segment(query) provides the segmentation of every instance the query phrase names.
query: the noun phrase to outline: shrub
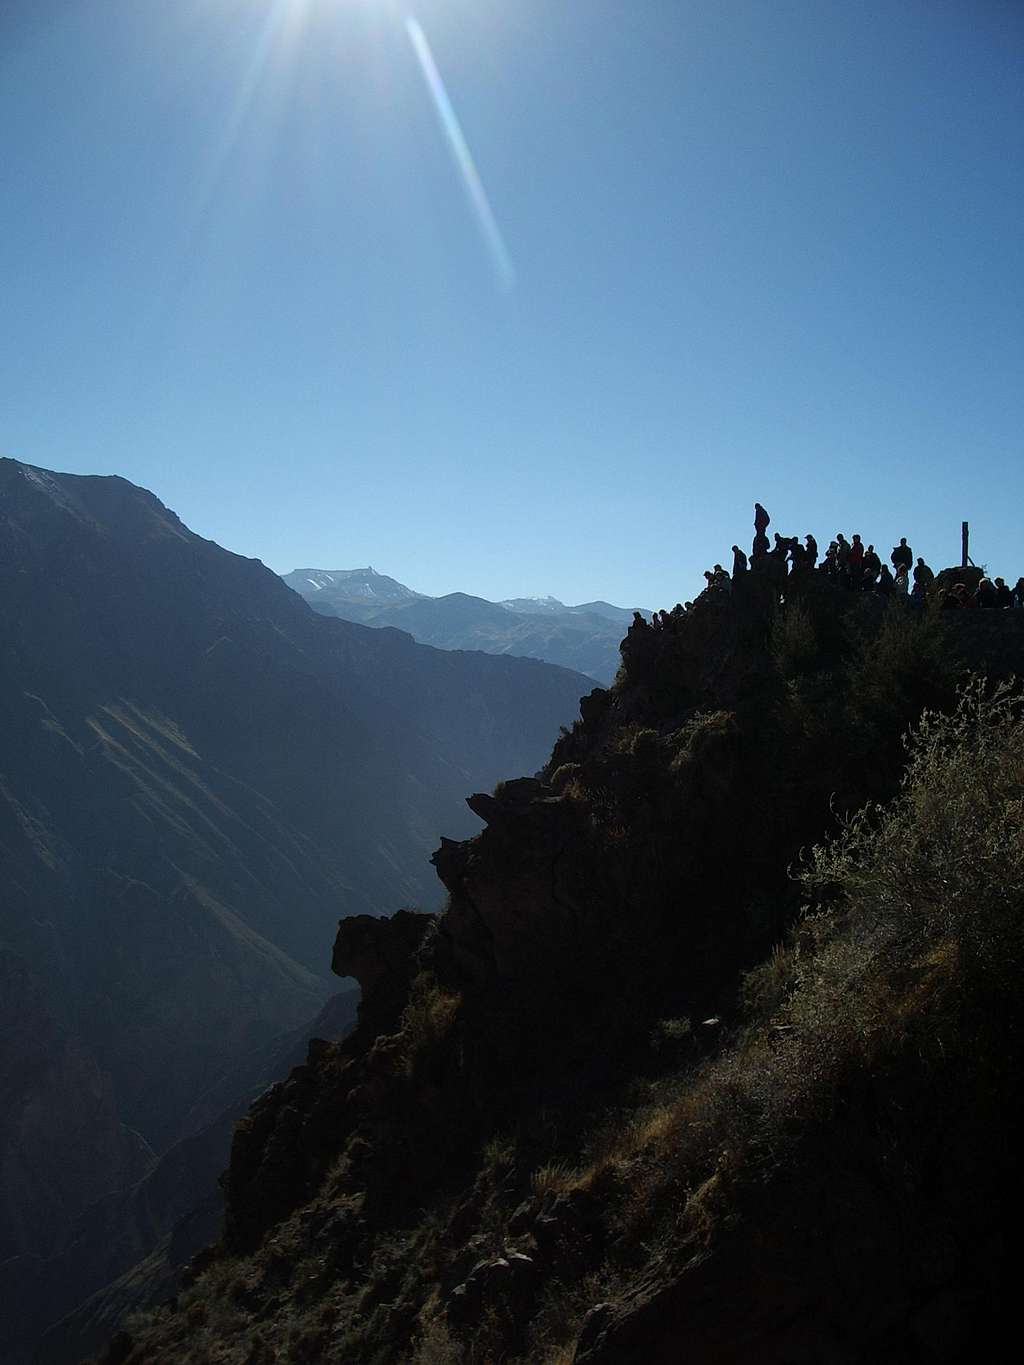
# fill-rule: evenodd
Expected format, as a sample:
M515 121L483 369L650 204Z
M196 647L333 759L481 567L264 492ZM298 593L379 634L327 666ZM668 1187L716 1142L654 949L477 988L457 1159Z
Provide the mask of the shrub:
M771 653L784 678L792 678L813 668L818 656L818 644L817 635L811 613L805 604L798 600L786 604L778 609L772 621L770 636Z

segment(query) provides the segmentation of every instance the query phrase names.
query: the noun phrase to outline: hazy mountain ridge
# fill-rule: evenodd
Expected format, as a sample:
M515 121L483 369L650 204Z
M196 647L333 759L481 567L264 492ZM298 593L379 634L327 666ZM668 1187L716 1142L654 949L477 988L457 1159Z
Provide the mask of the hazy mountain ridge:
M618 665L618 648L624 630L633 618L634 610L599 601L569 607L554 597L518 598L495 602L458 591L435 599L416 592L388 577L366 570L329 570L301 569L283 576L283 581L308 600L316 611L373 626L389 625L406 630L418 641L444 649L471 650L538 658L583 672L597 681L611 682Z
M320 948L339 915L437 896L426 859L440 832L467 833L473 826L461 799L471 772L493 780L512 769L534 770L590 680L545 664L429 650L399 631L373 631L314 613L270 571L194 535L155 496L121 479L60 475L0 460L0 847L4 876L0 939L12 971L36 983L40 1021L51 1016L61 1057L75 1061L83 1092L95 1090L96 1141L111 1153L77 1175L72 1146L85 1151L90 1141L58 1119L47 1089L53 1066L25 1070L15 1054L0 1072L0 1223L8 1237L4 1252L47 1256L57 1250L62 1228L94 1199L137 1177L137 1139L118 1124L137 1130L159 1152L181 1137L196 1100L232 1063L314 1017L329 991ZM30 1114L53 1138L29 1152ZM38 1171L30 1186L19 1163L31 1159Z

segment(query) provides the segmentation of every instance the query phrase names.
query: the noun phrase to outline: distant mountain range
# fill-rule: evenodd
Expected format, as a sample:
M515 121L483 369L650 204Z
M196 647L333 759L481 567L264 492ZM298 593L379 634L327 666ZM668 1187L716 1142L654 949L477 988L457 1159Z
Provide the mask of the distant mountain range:
M75 1305L60 1295L98 1287L99 1258L71 1254L70 1228L95 1202L130 1187L170 1148L211 1123L231 1102L223 1080L315 1017L329 994L329 952L338 916L438 900L429 857L442 834L461 838L478 826L463 797L541 766L560 725L571 722L590 678L532 660L449 653L417 644L404 632L371 629L314 613L269 570L195 535L152 494L117 477L71 477L0 459L0 1298L25 1304L31 1284L61 1284L38 1309L56 1316ZM18 1360L13 1315L0 1321L0 1359ZM107 1228L103 1274L117 1270L117 1228ZM41 1261L61 1257L57 1279L36 1274Z
M298 569L284 576L284 582L306 599L317 612L376 627L391 626L406 630L419 642L450 650L472 650L537 658L582 672L605 685L612 680L619 665L619 644L635 612L600 600L570 607L553 597L517 598L496 602L459 592L433 599L369 568L349 570Z

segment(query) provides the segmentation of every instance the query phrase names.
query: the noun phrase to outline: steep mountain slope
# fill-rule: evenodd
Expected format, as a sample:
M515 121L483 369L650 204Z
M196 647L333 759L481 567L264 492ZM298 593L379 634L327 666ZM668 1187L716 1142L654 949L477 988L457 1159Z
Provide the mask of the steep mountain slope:
M620 640L634 612L600 601L573 608L553 598L525 598L496 603L463 593L453 593L436 599L419 594L369 569L345 571L297 570L283 577L285 582L307 599L317 612L376 626L392 626L408 631L418 641L446 649L463 649L538 658L581 672L598 681L611 682L618 665Z
M315 1016L327 994L321 947L340 915L436 896L425 860L441 829L463 834L472 826L460 798L467 785L538 766L561 722L570 720L586 679L541 663L433 651L394 631L373 631L316 615L271 572L195 536L151 494L120 479L59 475L6 460L0 462L0 953L20 1027L6 1032L0 1074L0 1256L51 1254L67 1226L93 1200L137 1178L148 1155L186 1136L196 1099L239 1059Z
M835 587L814 573L794 573L784 591L755 573L684 614L629 630L616 687L591 694L541 776L468 798L487 828L469 842L443 841L434 863L451 896L444 915L344 922L333 963L364 986L359 1028L344 1044L312 1048L305 1064L261 1099L236 1131L228 1175L225 1241L197 1262L177 1301L112 1344L108 1363L345 1360L446 1365L654 1362L968 1362L996 1349L1011 1322L1008 1251L1021 1213L1015 1160L1021 1129L1019 973L1024 965L1024 874L1019 833L1024 720L1007 694L985 697L993 679L1024 667L1024 612L927 613ZM902 736L925 708L952 709L967 665L989 675L962 695L955 718L925 723L908 772ZM806 850L867 802L877 801L829 854L819 852L802 882L791 875Z

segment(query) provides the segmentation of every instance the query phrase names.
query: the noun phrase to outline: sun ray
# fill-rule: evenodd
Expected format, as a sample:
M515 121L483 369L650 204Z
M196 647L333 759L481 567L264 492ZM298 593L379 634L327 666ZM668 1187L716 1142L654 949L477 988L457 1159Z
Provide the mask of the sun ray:
M462 178L467 195L477 220L499 286L504 293L511 293L516 283L515 268L475 163L423 29L415 17L411 14L406 17L405 26L454 160Z
M296 0L273 0L258 33L252 52L223 128L208 161L192 205L189 226L191 233L197 231L206 217L253 106L263 78L276 46L289 24L296 21Z

